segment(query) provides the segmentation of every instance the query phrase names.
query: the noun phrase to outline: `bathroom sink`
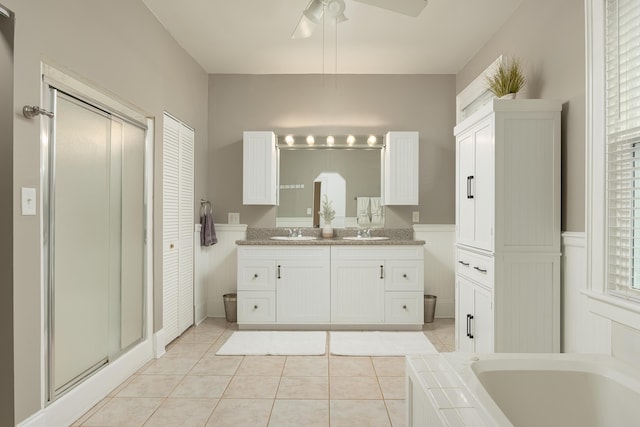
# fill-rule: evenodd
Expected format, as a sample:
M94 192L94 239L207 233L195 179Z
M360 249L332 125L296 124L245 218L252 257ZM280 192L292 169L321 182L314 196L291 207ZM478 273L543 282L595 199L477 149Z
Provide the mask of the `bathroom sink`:
M311 236L273 236L269 238L273 240L294 241L302 241L317 240L317 237Z
M353 236L347 236L342 238L345 240L362 241L373 241L388 240L389 238L390 237L382 236L373 236L369 237Z

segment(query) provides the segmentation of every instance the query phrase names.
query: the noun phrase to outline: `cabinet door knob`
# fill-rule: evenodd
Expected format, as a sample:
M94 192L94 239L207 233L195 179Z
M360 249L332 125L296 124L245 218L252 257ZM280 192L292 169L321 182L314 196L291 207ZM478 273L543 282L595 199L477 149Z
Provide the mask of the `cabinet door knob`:
M254 274L253 278L256 279L258 278L258 274L256 274L258 273Z
M403 278L407 278L407 274L403 274L402 278L403 276Z
M408 306L404 305L401 307L405 310L408 308L406 307Z
M254 310L257 310L258 309L258 305L254 305Z
M169 246L170 249L174 249L174 245L172 242Z

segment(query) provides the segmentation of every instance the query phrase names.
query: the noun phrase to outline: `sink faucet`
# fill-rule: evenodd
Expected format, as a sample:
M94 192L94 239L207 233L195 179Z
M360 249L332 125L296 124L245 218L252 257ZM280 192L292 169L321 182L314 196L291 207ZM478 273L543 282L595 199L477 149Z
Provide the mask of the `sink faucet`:
M302 237L302 230L297 228L292 228L294 229L287 229L289 238L290 237Z
M366 228L364 229L358 229L357 233L357 237L368 238L372 237L371 236L371 230L370 228Z

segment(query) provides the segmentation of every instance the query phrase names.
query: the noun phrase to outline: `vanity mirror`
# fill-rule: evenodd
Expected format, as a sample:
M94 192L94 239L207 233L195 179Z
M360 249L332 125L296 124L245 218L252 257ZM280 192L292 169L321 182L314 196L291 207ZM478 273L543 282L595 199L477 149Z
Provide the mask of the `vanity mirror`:
M284 135L278 137L279 159L279 205L277 209L276 227L323 227L324 223L318 212L325 194L336 213L331 225L338 228L347 227L360 227L371 228L384 226L383 206L381 200L381 163L383 143L383 137L367 135L351 136L302 136Z

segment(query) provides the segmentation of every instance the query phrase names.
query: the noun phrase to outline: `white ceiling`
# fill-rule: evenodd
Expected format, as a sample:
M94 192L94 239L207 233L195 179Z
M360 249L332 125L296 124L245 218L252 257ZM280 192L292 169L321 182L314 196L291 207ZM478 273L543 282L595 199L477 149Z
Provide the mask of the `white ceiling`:
M322 73L324 56L324 72L347 74L456 74L506 21L523 0L431 0L419 17L413 18L361 3L347 0L345 14L350 20L338 25L336 45L335 26L327 26L324 33L320 27L310 39L291 39L291 35L309 0L142 0L183 48L209 73L270 74L291 74Z

